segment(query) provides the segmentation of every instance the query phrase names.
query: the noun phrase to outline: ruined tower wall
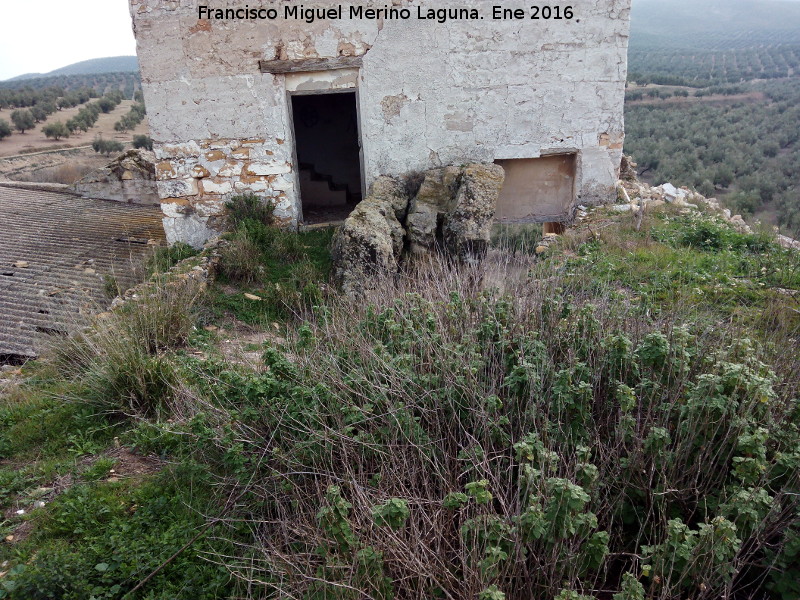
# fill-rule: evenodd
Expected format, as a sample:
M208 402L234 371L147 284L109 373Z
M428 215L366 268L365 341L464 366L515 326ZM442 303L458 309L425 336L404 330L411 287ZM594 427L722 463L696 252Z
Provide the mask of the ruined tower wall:
M521 158L568 152L577 152L576 196L579 202L594 203L608 199L615 185L623 138L623 109L630 0L576 0L572 20L531 20L528 10L523 20L492 20L492 4L482 0L395 0L374 6L410 7L413 17L408 20L348 19L349 6L369 6L371 2L307 2L305 6L343 7L344 19L306 22L283 18L285 7L297 3L275 0L249 4L278 10L282 18L273 21L198 19L198 0L130 0L150 126L158 160L157 177L168 238L197 244L220 229L225 196L250 191L276 200L278 216L290 225L296 223L300 208L288 92L306 89L358 89L365 180L367 186L380 174L394 175L449 164ZM349 69L309 71L284 74L262 73L258 64L315 59L339 60L343 57L362 58ZM484 20L451 20L444 23L417 18L418 8L477 8ZM244 3L221 0L213 8L244 7ZM521 3L497 0L499 6L521 8Z

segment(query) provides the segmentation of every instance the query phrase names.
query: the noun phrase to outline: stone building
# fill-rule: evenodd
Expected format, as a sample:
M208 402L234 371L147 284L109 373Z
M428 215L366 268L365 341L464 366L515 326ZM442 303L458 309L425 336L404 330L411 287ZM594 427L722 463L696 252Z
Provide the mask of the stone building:
M576 205L605 202L613 196L624 136L623 103L631 0L577 0L531 7L529 3L507 0L385 0L309 1L306 5L293 0L220 0L203 6L200 0L129 0L150 126L157 158L157 177L168 240L198 244L222 228L225 199L235 193L252 192L275 201L279 218L289 225L341 218L358 202L377 176L411 173L440 166L497 161L507 172L497 211L498 221L541 222L569 220Z

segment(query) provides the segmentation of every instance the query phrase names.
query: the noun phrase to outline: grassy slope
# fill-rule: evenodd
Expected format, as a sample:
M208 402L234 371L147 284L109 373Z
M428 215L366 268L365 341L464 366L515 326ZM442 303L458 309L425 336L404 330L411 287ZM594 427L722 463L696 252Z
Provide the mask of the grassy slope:
M240 442L237 422L256 423L260 411L244 405L219 422L217 408L175 408L142 420L126 417L94 393L80 377L68 382L45 363L26 367L27 380L3 399L0 405L0 502L5 513L2 535L15 536L0 549L5 573L0 576L0 598L119 598L197 534L208 519L222 514L231 494L256 468L251 450ZM796 253L785 252L758 236L743 236L712 220L667 212L650 215L637 233L627 217L595 215L534 267L533 278L553 282L563 298L578 305L595 299L624 306L648 321L687 323L763 342L776 365L787 342L797 343L800 330L800 264ZM199 325L184 345L163 355L189 382L200 373L197 390L230 383L229 399L259 397L260 386L269 385L263 377L226 362L218 345L230 333L231 323L240 320L265 328L278 319L291 339L309 334L277 301L297 301L298 297L280 291L290 286L300 289L292 265L315 263L317 279L324 282L330 233L313 233L300 238L298 257L288 262L267 253L268 274L262 282L241 288L226 282L214 285L203 301ZM215 598L246 594L230 580L227 570L208 560L209 552L234 553L234 548L210 534L203 536L131 598ZM152 469L129 473L119 460L119 446L137 456L150 456ZM217 526L215 534L228 539L250 540L255 531L235 521ZM255 499L246 494L235 512L242 517L259 509ZM273 341L264 345L275 373L283 367ZM256 294L267 301L248 300L244 293ZM34 504L44 498L44 508Z

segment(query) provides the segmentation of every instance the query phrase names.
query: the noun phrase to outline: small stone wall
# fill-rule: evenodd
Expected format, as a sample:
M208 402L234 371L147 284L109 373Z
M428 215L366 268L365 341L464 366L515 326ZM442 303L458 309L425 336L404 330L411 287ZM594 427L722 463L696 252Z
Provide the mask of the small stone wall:
M156 150L155 176L164 214L164 226L169 244L179 241L198 247L225 229L224 213L226 199L231 195L239 193L254 193L273 202L276 207L274 213L279 223L292 226L297 220L297 208L288 199L288 192L294 188L291 162L277 160L263 138L241 139L202 140L179 144L161 144ZM276 139L273 144L282 144L284 140Z
M205 290L212 281L220 258L219 250L226 242L218 237L209 241L205 244L202 252L196 256L190 257L179 262L164 273L158 274L147 280L127 290L112 300L107 312L98 314L98 318L106 318L114 311L131 302L135 302L151 294L156 280L162 285L196 285L198 291Z
M129 150L118 157L105 167L89 174L76 183L73 187L74 192L88 199L102 199L135 204L152 205L158 205L160 201L155 179L154 154L143 150Z

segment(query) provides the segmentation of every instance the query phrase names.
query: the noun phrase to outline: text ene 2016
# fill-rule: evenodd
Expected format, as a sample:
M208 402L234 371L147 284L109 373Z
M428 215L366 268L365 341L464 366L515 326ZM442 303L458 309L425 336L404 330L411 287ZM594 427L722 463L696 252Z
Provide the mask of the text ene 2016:
M493 6L492 18L495 20L521 20L525 19L540 20L570 20L574 18L574 10L572 6L549 6L533 6L526 10L521 8L517 9L504 8L500 6Z

